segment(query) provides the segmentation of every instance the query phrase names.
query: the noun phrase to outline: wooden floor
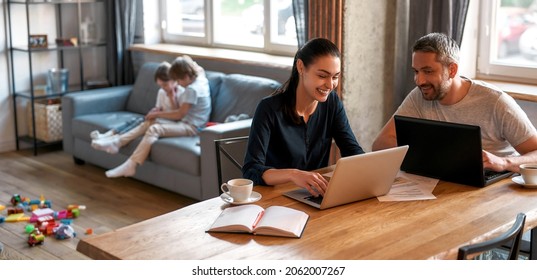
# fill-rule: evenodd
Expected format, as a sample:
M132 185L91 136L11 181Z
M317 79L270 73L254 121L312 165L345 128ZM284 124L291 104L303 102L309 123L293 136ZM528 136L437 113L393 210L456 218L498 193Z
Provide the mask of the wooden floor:
M40 151L38 155L34 156L31 150L23 150L16 152L0 153L0 205L10 206L9 202L14 193L32 199L39 199L41 195L52 203L52 209L56 211L64 209L71 204L86 205L86 210L81 211L81 216L73 220L73 227L77 235L75 239L57 240L53 237L47 237L44 244L31 248L27 243L27 235L24 230L28 222L5 223L0 224L0 242L4 247L0 255L0 259L37 259L41 260L52 259L89 259L76 251L76 246L79 240L86 237L85 231L89 228L93 229L93 234L101 234L156 216L178 209L196 202L196 201L133 179L128 178L110 179L105 177L103 169L90 164L78 165L73 164L72 157L59 149ZM7 211L3 210L0 215L6 217Z

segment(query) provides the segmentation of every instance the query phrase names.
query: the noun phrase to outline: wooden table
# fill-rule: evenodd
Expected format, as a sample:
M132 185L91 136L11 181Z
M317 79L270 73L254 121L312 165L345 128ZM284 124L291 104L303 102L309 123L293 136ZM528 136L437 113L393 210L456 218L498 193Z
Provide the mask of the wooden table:
M375 198L324 210L319 210L285 197L281 193L297 187L290 184L271 187L256 186L253 190L262 194L263 198L257 203L263 207L281 205L305 211L310 215L310 219L301 238L297 239L244 234L210 233L205 232L225 207L230 207L219 198L215 198L194 204L170 213L107 233L82 239L76 249L94 259L185 259L189 260L208 259L438 259L454 259L460 246L489 239L508 229L514 221L517 213L522 212L527 214L525 230L533 229L537 224L537 190L524 188L514 183L508 178L493 185L483 188L479 188L444 182L438 184L433 193L438 198L433 200L402 202L380 202Z

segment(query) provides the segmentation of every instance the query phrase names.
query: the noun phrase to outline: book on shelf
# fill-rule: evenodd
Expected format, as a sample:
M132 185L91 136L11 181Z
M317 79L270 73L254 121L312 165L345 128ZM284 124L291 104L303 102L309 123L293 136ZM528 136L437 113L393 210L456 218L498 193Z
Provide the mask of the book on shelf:
M282 206L271 206L265 209L258 205L251 204L231 207L224 209L207 232L247 233L261 235L288 237L300 238L310 216L302 211Z

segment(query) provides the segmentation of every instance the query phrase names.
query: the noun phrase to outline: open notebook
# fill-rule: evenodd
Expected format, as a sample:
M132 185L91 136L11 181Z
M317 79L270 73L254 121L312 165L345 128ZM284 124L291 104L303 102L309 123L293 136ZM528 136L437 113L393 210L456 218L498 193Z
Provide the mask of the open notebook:
M409 150L406 157L401 166L401 170L411 173L457 183L480 187L486 186L509 176L513 172L496 172L484 169L482 159L482 153L481 134L479 126L400 116L396 115L394 118L398 145L409 145Z
M329 182L327 190L323 197L313 197L307 190L302 188L284 193L284 195L317 208L324 209L370 198L384 195L388 193L400 168L402 162L408 149L408 145L394 148L341 158L337 162Z

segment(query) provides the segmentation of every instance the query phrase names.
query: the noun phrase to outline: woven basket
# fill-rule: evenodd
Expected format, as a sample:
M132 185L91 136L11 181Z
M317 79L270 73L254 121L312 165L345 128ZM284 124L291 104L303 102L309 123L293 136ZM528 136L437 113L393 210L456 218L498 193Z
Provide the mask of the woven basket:
M60 99L51 99L45 100L38 100L34 101L34 110L36 125L36 139L46 142L53 142L62 140L63 137L62 132L62 116ZM33 137L31 110L31 106L29 104L27 107L29 137Z

